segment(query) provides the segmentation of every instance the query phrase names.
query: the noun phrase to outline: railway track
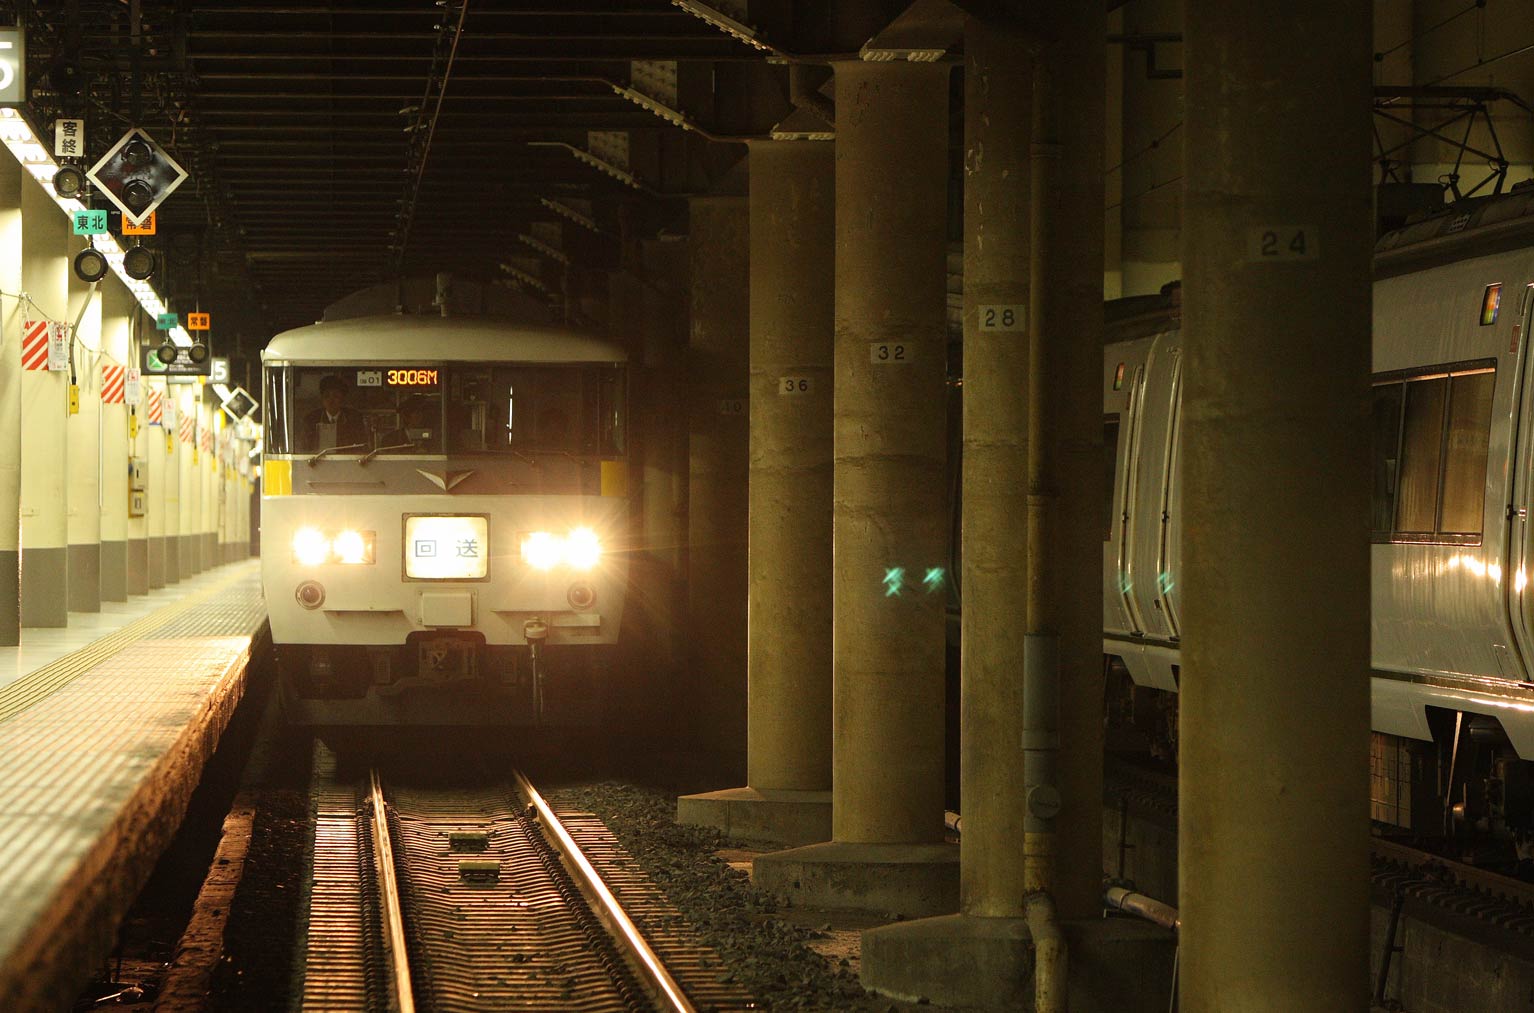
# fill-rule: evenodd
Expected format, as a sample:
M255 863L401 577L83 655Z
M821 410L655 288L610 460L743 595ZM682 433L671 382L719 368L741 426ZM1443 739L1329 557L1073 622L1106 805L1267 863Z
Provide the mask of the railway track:
M1487 941L1534 955L1534 883L1458 861L1378 835L1371 839L1371 887L1384 903L1412 902L1412 909L1420 914L1427 909L1451 916L1463 927L1479 926L1488 930ZM1176 777L1164 771L1145 769L1123 761L1110 761L1105 772L1105 797L1110 808L1125 806L1133 818L1150 820L1175 827L1177 818Z
M593 817L575 813L573 834L559 814L520 773L510 783L448 788L396 783L374 771L366 783L339 783L327 754L316 768L318 813L303 1003L304 1011L375 1010L387 1011L503 1009L617 1011L718 1011L751 1009L750 997L721 979L717 954L690 940L688 928L655 915L668 907L654 887L634 882L635 866ZM633 904L648 926L643 932L624 906ZM622 884L616 892L605 880L614 870Z

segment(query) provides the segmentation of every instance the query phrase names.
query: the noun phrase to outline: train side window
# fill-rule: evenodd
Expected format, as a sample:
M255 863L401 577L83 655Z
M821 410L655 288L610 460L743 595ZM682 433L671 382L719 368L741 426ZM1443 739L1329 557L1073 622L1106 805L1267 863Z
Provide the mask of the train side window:
M1403 383L1376 384L1373 388L1372 429L1373 491L1372 498L1372 531L1387 538L1392 530L1395 511L1395 498L1400 450L1400 429L1404 390Z
M1442 451L1444 410L1447 392L1447 377L1441 375L1433 378L1409 381L1405 386L1406 393L1401 448L1400 478L1397 486L1395 530L1401 533L1427 535L1435 534Z
M1120 415L1115 414L1105 417L1103 425L1103 441L1106 471L1106 480L1104 541L1112 541L1115 516L1116 485L1118 446L1120 427Z
M1489 371L1453 375L1450 381L1447 434L1441 517L1438 530L1442 533L1479 535L1482 531L1489 435L1495 374Z
M1495 382L1495 364L1489 359L1375 376L1372 408L1372 464L1373 470L1372 527L1374 541L1479 544L1483 536L1486 474Z

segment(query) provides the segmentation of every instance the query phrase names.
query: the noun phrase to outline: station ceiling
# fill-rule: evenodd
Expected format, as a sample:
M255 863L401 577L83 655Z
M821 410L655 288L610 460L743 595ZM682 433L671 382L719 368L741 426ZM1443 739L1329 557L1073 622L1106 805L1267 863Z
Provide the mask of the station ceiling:
M328 303L357 288L406 272L444 269L494 277L500 261L539 253L517 239L558 216L549 203L588 208L615 200L645 200L643 192L571 155L594 131L677 132L616 90L629 84L635 60L710 67L762 62L758 51L665 0L52 0L23 2L11 8L26 28L30 118L43 134L57 115L87 118L88 164L131 125L143 126L190 171L191 179L161 207L159 243L164 267L158 282L179 310L198 300L254 351L276 330L314 321Z

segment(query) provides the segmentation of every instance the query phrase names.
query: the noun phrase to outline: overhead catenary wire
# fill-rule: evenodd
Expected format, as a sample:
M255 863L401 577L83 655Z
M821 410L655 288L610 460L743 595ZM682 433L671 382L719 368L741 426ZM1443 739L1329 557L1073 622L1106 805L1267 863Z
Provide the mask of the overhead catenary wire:
M457 23L452 29L452 38L439 79L437 74L435 57L419 109L418 118L409 131L416 134L425 129L424 140L418 142L419 157L409 189L401 207L395 261L396 270L402 268L415 210L430 153L431 146L469 8L469 0L461 0ZM429 121L425 119L425 107L432 102L432 88L434 83L436 87L435 99ZM444 29L449 22L444 21Z
M1467 6L1404 40L1391 48L1374 54L1375 61L1380 62L1401 49L1411 45L1428 35L1449 24L1475 9L1485 7L1487 0L1472 0Z

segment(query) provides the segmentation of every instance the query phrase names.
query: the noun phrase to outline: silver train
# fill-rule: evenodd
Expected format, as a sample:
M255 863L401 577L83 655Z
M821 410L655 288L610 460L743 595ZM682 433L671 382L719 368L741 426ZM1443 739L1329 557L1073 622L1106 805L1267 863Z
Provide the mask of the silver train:
M1487 827L1521 837L1534 827L1534 651L1534 547L1528 514L1534 502L1534 361L1529 344L1534 285L1534 189L1451 208L1384 236L1377 247L1374 291L1372 601L1373 816L1423 833ZM1110 303L1102 388L1105 438L1113 488L1102 544L1104 653L1138 690L1118 715L1164 745L1175 742L1175 701L1146 689L1176 693L1179 678L1181 503L1178 462L1183 362L1175 294Z
M620 345L581 332L520 322L527 308L499 302L511 294L439 280L416 297L426 312L397 312L412 296L393 284L352 296L327 310L324 321L274 336L263 354L266 428L262 496L262 578L278 660L281 698L290 721L307 725L595 725L624 614L626 587L626 356Z

